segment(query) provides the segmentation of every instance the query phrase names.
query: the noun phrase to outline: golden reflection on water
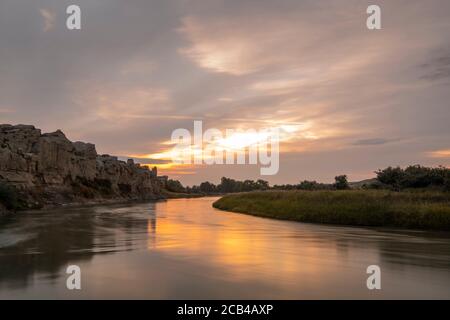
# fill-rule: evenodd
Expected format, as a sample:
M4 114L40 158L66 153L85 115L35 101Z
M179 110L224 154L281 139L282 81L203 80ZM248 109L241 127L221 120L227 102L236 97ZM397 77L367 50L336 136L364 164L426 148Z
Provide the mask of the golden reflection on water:
M219 298L235 299L244 298L260 299L363 298L449 298L450 264L450 239L448 235L414 231L383 230L279 221L212 209L213 198L171 200L164 202L66 209L16 215L0 219L0 299L13 297L30 298L50 297L79 298L200 298L204 299ZM70 263L82 267L85 286L76 296L66 290L62 291L66 277L65 269ZM375 292L366 289L366 267L373 264L382 268L382 290Z
M188 199L181 199L157 204L155 212L165 213L156 217L156 222L149 221L148 229L149 235L148 250L156 250L183 259L191 259L223 269L223 275L232 280L239 280L265 277L280 281L298 281L300 276L303 279L313 279L322 274L325 278L327 273L332 273L334 266L330 261L337 261L336 256L343 254L335 244L325 242L309 241L310 231L300 228L298 223L276 221L221 211L211 208L212 199L205 199L192 201ZM370 250L364 255L371 255Z

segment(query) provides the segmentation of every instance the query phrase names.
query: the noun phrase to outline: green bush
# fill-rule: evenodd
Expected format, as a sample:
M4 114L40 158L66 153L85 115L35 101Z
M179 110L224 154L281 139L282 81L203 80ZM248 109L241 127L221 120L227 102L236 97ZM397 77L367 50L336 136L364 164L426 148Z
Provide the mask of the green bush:
M106 195L108 195L112 193L112 184L110 180L105 179L101 179L95 178L93 183L93 187L103 194Z
M104 179L94 178L93 180L89 180L83 177L77 177L72 186L77 189L78 192L89 198L93 198L95 196L94 191L96 191L104 195L108 195L112 194L112 184L110 180Z
M405 168L395 167L396 168L389 167L385 169L376 171L378 181L391 187L392 189L397 190L412 188L424 188L437 187L443 189L448 189L448 180L450 176L450 169L442 166L436 167L434 168L417 165L413 165Z
M444 187L445 191L449 191L450 193L450 174L444 181Z
M345 190L350 188L346 175L340 175L335 177L335 182L334 187L338 190Z
M0 182L0 203L4 205L8 210L15 210L19 208L19 202L16 188L4 182Z
M166 189L171 192L179 193L183 193L187 191L186 190L180 181L176 180L168 179L166 185Z

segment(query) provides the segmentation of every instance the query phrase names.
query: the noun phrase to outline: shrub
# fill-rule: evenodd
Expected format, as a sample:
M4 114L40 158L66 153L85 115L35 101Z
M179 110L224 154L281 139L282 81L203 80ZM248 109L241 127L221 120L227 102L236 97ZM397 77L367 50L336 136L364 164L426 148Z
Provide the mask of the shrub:
M335 183L334 185L337 190L342 190L349 189L350 187L348 182L347 177L346 175L340 175L335 177Z
M405 175L403 170L399 167L388 167L388 168L381 170L379 170L375 172L377 176L377 180L382 183L393 187L395 189L400 189L402 181L403 180Z
M444 183L444 189L445 191L449 191L450 193L450 175L449 175L445 178Z
M412 165L404 169L397 167L395 168L389 167L383 170L379 170L376 172L378 181L391 187L395 190L410 188L422 188L437 187L446 189L446 182L449 178L450 174L450 169L440 166L436 168L431 168L418 165Z
M132 189L131 185L127 184L125 184L119 183L118 186L120 193L124 195L127 195L131 193Z
M297 186L297 189L302 190L317 190L318 188L318 184L316 181L312 181L304 180L305 181L301 181Z
M19 208L19 203L16 188L4 182L0 182L0 203L1 203L9 210L15 210Z
M73 187L77 188L79 192L83 194L83 196L91 198L94 197L94 190L99 192L104 195L110 195L112 192L112 184L110 180L104 179L100 179L96 178L93 180L89 180L83 177L78 176L73 184Z
M112 192L112 184L110 180L105 179L101 179L95 178L94 181L94 188L101 192L103 194L111 194Z
M179 193L183 193L187 191L186 190L180 181L176 180L168 179L166 185L166 189L171 192Z
M207 193L212 193L216 192L217 187L213 184L207 181L206 182L202 182L199 187L201 192L204 193L209 194Z

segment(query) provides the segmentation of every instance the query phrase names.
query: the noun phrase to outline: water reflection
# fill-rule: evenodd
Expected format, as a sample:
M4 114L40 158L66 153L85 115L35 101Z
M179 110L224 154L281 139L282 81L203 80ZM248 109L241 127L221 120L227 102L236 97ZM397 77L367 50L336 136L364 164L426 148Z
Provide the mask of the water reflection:
M51 210L44 212L36 212L3 217L0 220L0 290L4 285L8 288L17 288L29 286L35 275L43 275L45 279L57 281L61 274L61 268L68 265L70 261L78 261L90 260L94 254L109 253L130 250L139 246L139 240L147 240L147 216L154 215L155 204L146 204L145 207L139 207L135 210L125 207L117 206ZM146 212L145 217L142 212Z
M212 198L180 199L156 203L57 210L24 214L0 218L0 298L33 298L37 297L54 298L288 298L450 298L450 239L449 235L423 232L405 232L308 224L272 220L218 211L211 207ZM64 289L65 269L68 264L79 264L82 268L84 282L83 291L73 294ZM383 270L382 292L369 292L365 286L365 268L371 264L378 264Z

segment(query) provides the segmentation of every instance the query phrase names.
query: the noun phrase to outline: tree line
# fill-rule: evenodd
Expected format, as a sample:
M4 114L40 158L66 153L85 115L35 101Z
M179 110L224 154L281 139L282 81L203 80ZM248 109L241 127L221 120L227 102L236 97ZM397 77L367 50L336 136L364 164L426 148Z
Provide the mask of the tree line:
M450 169L442 166L434 167L428 167L417 165L409 166L404 169L397 167L389 167L375 172L377 176L378 186L382 188L386 186L394 190L399 190L413 188L441 188L450 191Z
M348 182L347 175L336 175L334 183L322 183L312 180L304 180L296 184L269 185L268 181L260 179L256 180L247 180L241 181L226 177L222 177L220 183L216 184L206 181L192 187L184 186L179 180L168 179L166 183L166 189L170 192L196 194L218 194L270 190L344 190L353 188L374 189L384 189L398 191L406 189L431 188L439 189L450 191L450 169L442 166L436 167L428 167L417 165L413 165L405 168L397 167L390 167L375 171L376 177L368 182L360 184L352 184Z

